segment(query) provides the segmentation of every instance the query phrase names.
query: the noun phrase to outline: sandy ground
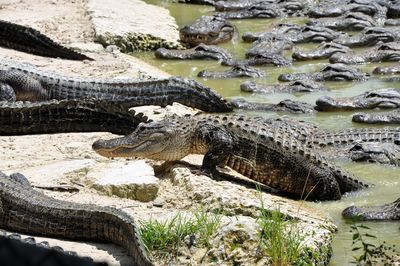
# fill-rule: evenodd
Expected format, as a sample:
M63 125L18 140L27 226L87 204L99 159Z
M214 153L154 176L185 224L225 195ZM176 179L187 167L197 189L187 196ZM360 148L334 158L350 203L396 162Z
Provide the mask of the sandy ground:
M191 175L186 168L179 168L168 173L174 178L161 177L158 197L155 202L144 203L132 200L105 196L86 186L88 181L86 175L89 168L97 164L108 162L91 150L91 145L97 138L108 138L113 135L106 133L86 133L84 134L61 134L9 137L0 137L0 169L6 173L19 172L26 173L32 184L45 186L51 184L71 185L81 189L78 193L43 191L47 195L66 200L85 203L92 203L120 208L139 220L163 217L180 210L194 209L200 206L213 206L222 202L240 215L251 215L254 211L258 197L254 191L226 182L216 182L206 177ZM85 0L0 0L0 12L2 19L11 21L34 27L54 39L68 46L84 47L84 53L96 60L80 62L45 58L0 48L0 56L19 61L29 62L42 68L66 74L105 77L137 77L142 74L158 77L169 75L132 57L122 54L117 51L109 52L91 42L94 34L88 16L84 10ZM130 265L130 260L123 249L110 244L82 243L36 237L39 241L44 239L52 245L59 245L68 250L72 250L83 256L89 256L99 261L106 261L112 265ZM279 203L282 211L301 217L305 227L324 223L325 218L316 212L296 202L269 195L266 199L270 205ZM182 264L197 264L188 258ZM329 231L324 229L321 234L329 235ZM201 157L195 157L194 161L201 162Z

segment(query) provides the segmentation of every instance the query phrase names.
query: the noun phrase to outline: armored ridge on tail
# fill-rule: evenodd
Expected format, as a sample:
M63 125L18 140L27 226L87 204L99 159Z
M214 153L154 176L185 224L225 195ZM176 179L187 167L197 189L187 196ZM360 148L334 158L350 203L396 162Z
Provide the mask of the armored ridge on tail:
M74 60L94 60L84 55L79 53L58 44L49 38L38 31L29 27L27 27L9 22L0 20L0 46L17 50L33 54L42 56L67 59Z
M141 122L146 122L147 118L140 113L136 114L132 111L126 111L116 105L111 105L100 101L86 100L64 100L60 101L54 100L42 102L0 102L0 135L9 135L41 134L56 133L85 132L110 132L116 134L126 135L133 131Z
M146 254L142 243L138 235L137 229L133 218L120 210L114 208L97 206L92 204L81 204L58 200L47 196L33 189L26 178L20 174L15 174L8 176L0 171L0 227L18 232L42 235L50 237L57 237L78 240L85 240L103 242L110 242L125 248L132 258L135 265L152 265Z
M366 186L320 156L318 151L310 149L304 145L304 140L313 128L308 126L298 127L299 124L291 124L284 121L273 121L255 117L249 117L238 115L217 115L199 114L194 116L172 117L163 121L140 124L133 133L124 137L108 140L98 140L93 145L93 149L101 155L108 157L129 157L136 156L159 160L173 161L178 160L189 154L205 154L202 167L204 171L212 175L218 175L216 165L226 165L238 172L250 178L280 191L285 195L296 198L305 198L309 200L331 200L340 199L343 193L367 187Z
M208 112L225 112L232 111L232 107L220 96L209 88L195 81L181 78L171 78L152 80L110 79L94 79L75 77L62 76L55 73L42 71L30 65L16 64L1 60L2 64L0 72L0 83L6 84L0 88L0 100L14 99L18 100L33 101L55 99L59 100L66 99L85 99L92 98L111 103L117 103L127 108L136 106L153 105L165 106L177 102L187 106L199 109Z

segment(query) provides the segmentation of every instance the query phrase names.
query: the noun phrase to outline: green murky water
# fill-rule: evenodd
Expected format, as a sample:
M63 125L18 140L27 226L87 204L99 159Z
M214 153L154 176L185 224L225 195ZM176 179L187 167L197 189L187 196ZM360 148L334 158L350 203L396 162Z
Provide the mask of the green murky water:
M313 103L322 95L337 96L351 96L359 94L368 90L389 87L400 88L400 83L385 82L376 78L363 82L329 82L325 84L331 91L306 94L289 94L281 93L265 95L246 93L240 91L240 84L246 80L253 80L258 83L273 84L277 83L278 74L292 72L309 72L318 70L328 62L323 60L308 62L295 62L292 66L283 68L271 67L258 67L267 73L267 77L252 79L244 78L208 80L197 77L197 73L203 69L216 70L223 70L227 68L214 61L188 60L184 61L174 60L164 60L156 59L152 53L141 53L134 55L156 66L172 75L186 77L195 79L219 92L223 96L227 98L242 97L252 101L271 103L277 103L284 99L290 99ZM335 237L333 244L333 256L330 265L348 265L352 259L351 244L350 222L341 219L341 211L346 207L353 204L362 205L375 205L391 202L400 196L400 168L369 164L347 162L337 162L337 163L364 181L376 184L373 188L354 193L338 201L326 203L308 203L327 213L338 226L339 230ZM245 52L252 44L242 42L240 38L241 34L247 31L262 31L278 20L250 19L248 20L232 20L239 32L238 36L233 41L220 45L229 50L239 59L244 57ZM179 4L160 0L146 0L150 3L166 7L176 19L180 27L191 23L202 14L212 14L213 7L207 6ZM292 115L298 118L316 123L322 127L336 129L364 126L351 123L352 112L336 112L334 113L321 113L314 115ZM397 244L400 250L400 222L365 222L367 226L371 227L370 233L378 236L380 240L393 244ZM360 70L371 72L377 64L359 65ZM265 117L272 117L282 115L278 113L255 113ZM280 20L301 23L305 18L297 19L284 19ZM298 48L311 48L317 46L313 44L297 45ZM391 62L384 65L390 66Z

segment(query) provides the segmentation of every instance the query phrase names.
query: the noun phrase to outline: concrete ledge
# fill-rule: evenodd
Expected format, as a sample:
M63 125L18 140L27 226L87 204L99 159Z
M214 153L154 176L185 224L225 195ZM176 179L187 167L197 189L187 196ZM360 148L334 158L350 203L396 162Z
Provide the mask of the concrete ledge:
M153 168L142 160L138 161L120 162L114 162L99 164L89 170L87 177L93 188L109 196L115 195L124 198L139 200L139 201L146 202L156 199L159 188L159 180L155 177Z
M178 43L179 37L178 27L174 19L165 8L147 4L140 0L123 0L112 2L105 0L89 0L87 4L87 10L94 28L96 41L104 45L116 45L120 48L122 52L130 52L138 50L150 50L162 47L169 48L176 48L183 47Z

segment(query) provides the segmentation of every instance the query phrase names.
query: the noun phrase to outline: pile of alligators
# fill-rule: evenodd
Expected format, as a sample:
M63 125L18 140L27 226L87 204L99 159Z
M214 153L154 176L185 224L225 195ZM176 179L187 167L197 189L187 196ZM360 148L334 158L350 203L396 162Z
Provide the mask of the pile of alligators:
M75 78L43 71L35 66L7 60L2 58L0 62L0 136L49 133L106 131L125 136L112 139L95 141L92 148L99 154L108 157L142 157L174 163L189 154L204 154L201 172L216 179L225 177L216 167L227 166L262 185L270 193L296 199L308 194L307 200L339 200L344 194L370 186L331 162L333 158L343 157L356 161L365 161L400 166L400 128L363 128L334 131L323 130L313 124L286 118L269 119L228 113L238 108L285 112L309 113L342 110L395 109L387 112L354 114L353 122L400 124L400 90L391 88L376 89L357 96L336 99L324 96L317 100L315 106L299 102L287 100L271 105L253 103L242 100L227 101L211 89L193 80L175 77L165 79L133 80ZM266 74L253 66L259 65L288 66L295 61L325 59L331 63L314 73L283 74L278 78L282 83L266 86L248 81L240 85L241 91L256 93L292 92L303 93L327 91L324 81L360 81L390 74L388 81L397 82L400 78L400 67L388 68L378 67L371 73L365 73L349 65L373 62L400 62L400 3L388 0L330 0L319 2L290 0L237 1L185 0L189 3L214 5L216 11L213 16L204 16L180 30L180 39L190 48L185 50L170 50L161 48L155 52L156 57L166 59L208 59L217 60L231 68L223 72L200 71L199 77L216 78L228 78L241 76L258 77ZM112 242L126 248L137 265L152 265L138 236L133 219L120 210L55 200L33 190L25 177L19 174L7 175L0 172L1 228L22 232L77 239ZM2 21L0 27L4 35L0 35L0 46L11 48L40 55L76 60L93 60L89 57L59 45L34 29ZM237 32L229 19L290 17L294 16L310 17L305 25L278 23L266 32L249 32L242 35L244 41L253 43L244 60L238 62L230 52L215 45L231 40ZM195 115L175 116L156 122L149 120L143 115L129 111L130 107L146 105L165 106L175 102L204 111ZM344 217L356 217L367 220L400 220L400 198L392 203L376 207L348 207L343 212ZM283 51L292 50L297 43L320 42L316 50L295 50L290 58L285 57ZM120 235L109 236L98 230L100 226L108 226ZM370 47L362 53L353 52L353 47ZM52 230L46 227L46 220L52 220ZM353 35L338 30L360 31ZM12 219L16 213L25 219ZM89 223L91 227L87 230L84 223Z

